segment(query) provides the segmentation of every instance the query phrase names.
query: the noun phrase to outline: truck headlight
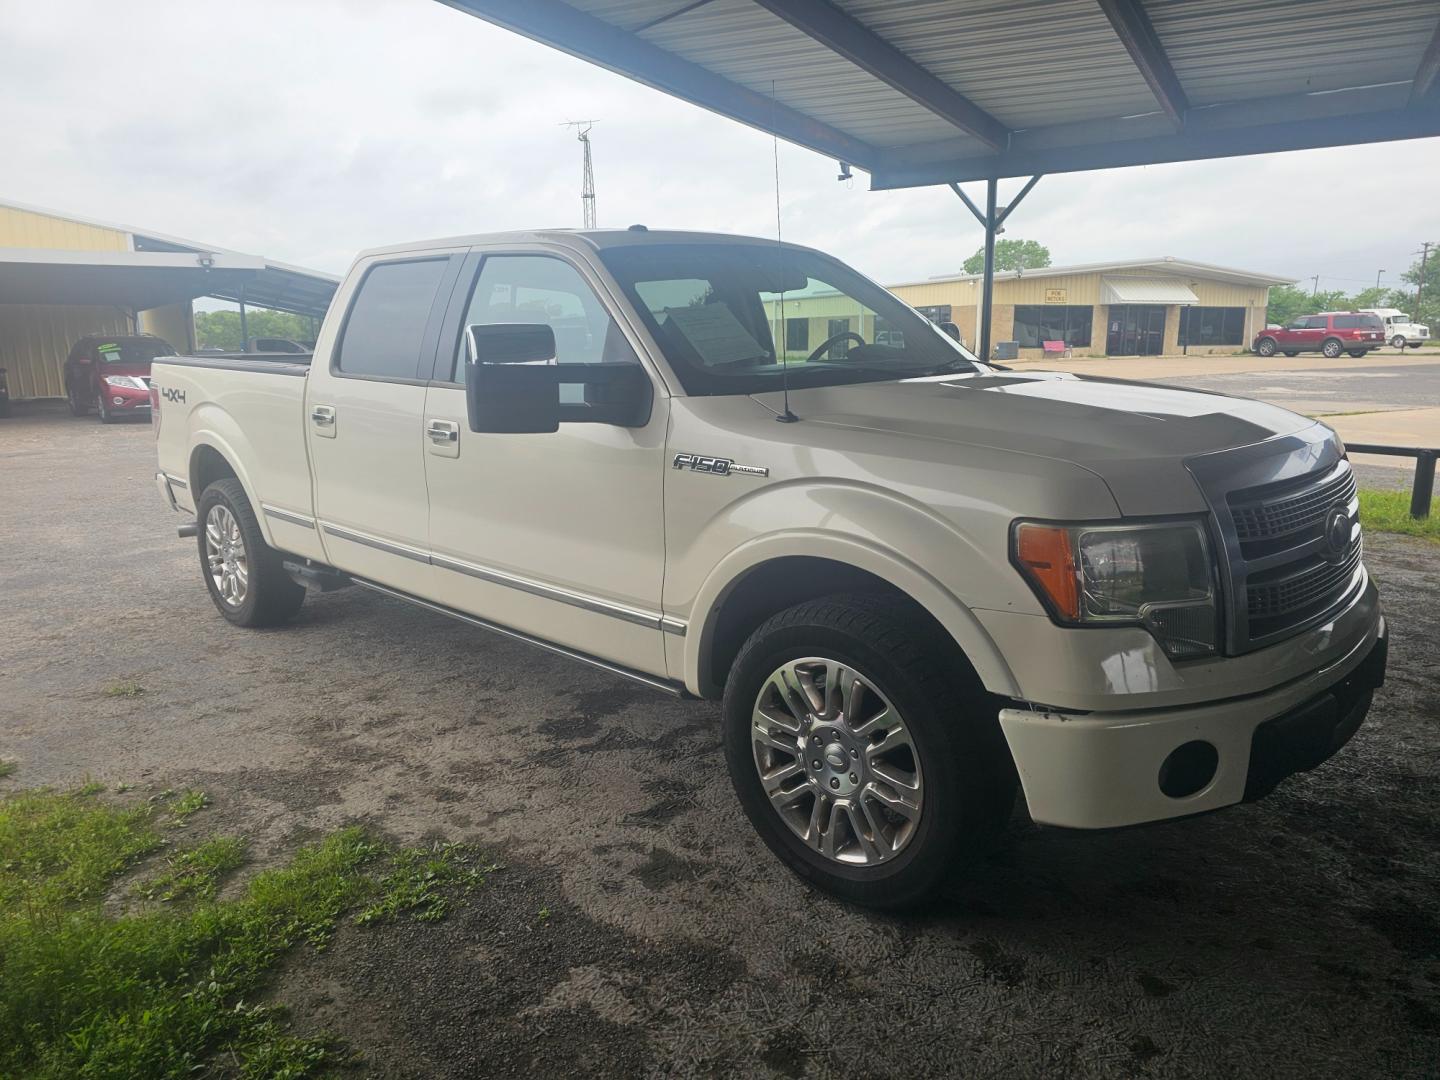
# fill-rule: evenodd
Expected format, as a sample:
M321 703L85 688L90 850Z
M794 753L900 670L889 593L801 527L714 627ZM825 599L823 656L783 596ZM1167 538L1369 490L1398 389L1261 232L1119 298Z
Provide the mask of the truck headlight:
M1012 529L1012 558L1055 621L1072 626L1140 625L1148 629L1171 658L1182 659L1215 654L1218 641L1217 603L1212 560L1205 531L1198 520L1129 525L1066 525L1021 521Z

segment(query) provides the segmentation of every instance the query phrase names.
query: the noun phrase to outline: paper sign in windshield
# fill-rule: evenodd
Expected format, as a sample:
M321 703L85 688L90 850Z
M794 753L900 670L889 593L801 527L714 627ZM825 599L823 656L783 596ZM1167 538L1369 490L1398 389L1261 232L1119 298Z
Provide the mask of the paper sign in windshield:
M727 305L719 302L696 307L666 308L665 313L673 325L680 331L706 364L719 364L768 356L767 352L737 319Z

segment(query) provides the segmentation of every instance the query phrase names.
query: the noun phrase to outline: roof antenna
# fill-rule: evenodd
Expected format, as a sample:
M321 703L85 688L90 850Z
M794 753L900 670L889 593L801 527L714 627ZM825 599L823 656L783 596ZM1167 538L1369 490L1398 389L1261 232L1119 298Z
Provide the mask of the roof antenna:
M776 201L777 270L779 280L779 327L781 340L785 340L786 324L784 309L785 281L783 267L783 244L781 232L781 203L778 146L778 136L775 132L775 81L771 80L771 114L772 146L774 162L774 181ZM783 411L775 417L777 422L794 423L801 419L790 409L788 377L788 351L776 341L772 341L781 357L782 373Z

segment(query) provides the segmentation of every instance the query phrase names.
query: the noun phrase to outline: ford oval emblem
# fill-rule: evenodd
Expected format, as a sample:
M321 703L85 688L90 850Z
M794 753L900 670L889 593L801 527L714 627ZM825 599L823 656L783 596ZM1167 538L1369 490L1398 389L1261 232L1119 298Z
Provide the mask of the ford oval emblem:
M1337 505L1330 510L1325 521L1324 538L1328 551L1332 558L1338 559L1346 553L1350 544L1351 524L1349 515L1345 506Z

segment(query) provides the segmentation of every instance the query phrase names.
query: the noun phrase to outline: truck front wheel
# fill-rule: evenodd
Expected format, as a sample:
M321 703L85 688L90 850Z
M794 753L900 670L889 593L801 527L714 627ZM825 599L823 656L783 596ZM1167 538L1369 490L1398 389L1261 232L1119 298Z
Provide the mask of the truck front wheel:
M962 671L914 610L901 601L863 595L842 595L804 603L770 618L750 636L732 667L724 695L724 746L731 778L745 812L770 849L796 873L820 889L852 902L885 909L914 906L935 896L957 860L984 850L1008 820L1015 793L1014 770L987 695Z
M284 569L279 553L265 543L253 510L240 482L231 476L211 483L202 493L198 507L198 545L202 574L213 602L225 619L239 626L258 627L281 625L293 617L304 600L305 590Z

